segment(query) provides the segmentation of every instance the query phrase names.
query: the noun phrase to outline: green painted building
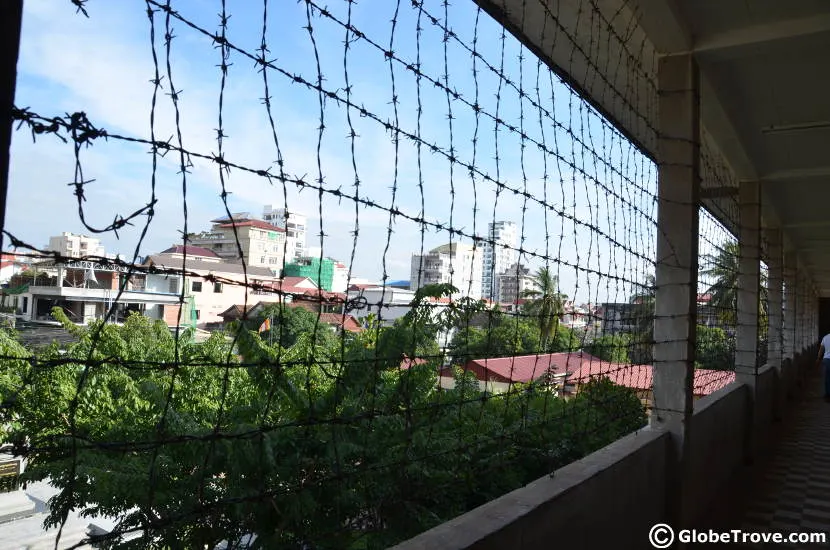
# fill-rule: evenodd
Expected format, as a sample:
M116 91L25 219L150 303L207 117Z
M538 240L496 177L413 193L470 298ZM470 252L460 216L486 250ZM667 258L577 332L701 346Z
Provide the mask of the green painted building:
M331 291L334 277L335 261L327 258L322 259L322 265L319 257L307 257L285 265L283 272L283 277L305 277L313 281L321 288L326 291Z

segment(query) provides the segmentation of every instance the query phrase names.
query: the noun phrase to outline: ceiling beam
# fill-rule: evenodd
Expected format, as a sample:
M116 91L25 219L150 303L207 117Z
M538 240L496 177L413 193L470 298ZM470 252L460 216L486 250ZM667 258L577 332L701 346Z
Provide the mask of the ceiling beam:
M733 48L753 45L778 40L826 32L830 31L830 14L817 14L809 17L779 21L740 28L697 38L693 46L694 51L698 53L715 52Z
M826 227L830 226L830 219L825 220L807 221L788 223L783 224L783 228L807 228Z
M759 178L763 181L773 182L782 181L788 181L801 179L824 178L830 178L830 166L823 166L815 168L797 169L792 169L777 171L765 174Z
M639 25L645 32L659 54L673 54L689 52L691 50L692 40L691 33L682 19L678 8L674 0L625 0L627 4L637 19Z

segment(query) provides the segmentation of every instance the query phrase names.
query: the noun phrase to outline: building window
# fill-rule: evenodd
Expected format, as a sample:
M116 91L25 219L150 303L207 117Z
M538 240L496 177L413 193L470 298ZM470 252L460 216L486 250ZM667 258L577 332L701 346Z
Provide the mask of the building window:
M196 320L199 320L200 318L200 310L194 310L195 312L195 316Z
M28 306L28 297L25 297L24 295L22 302L22 312L25 313L27 312Z
M223 287L221 282L218 282L214 283L214 293L222 293Z
M178 279L176 278L171 278L169 281L169 291L170 293L174 293L178 292Z
M202 290L202 282L200 281L193 281L191 287L192 292L201 292Z

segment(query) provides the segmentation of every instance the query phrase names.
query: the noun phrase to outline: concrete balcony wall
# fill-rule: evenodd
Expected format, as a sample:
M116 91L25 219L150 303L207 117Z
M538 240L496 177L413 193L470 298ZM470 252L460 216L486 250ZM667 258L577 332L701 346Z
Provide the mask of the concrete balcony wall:
M494 550L498 549L599 548L642 548L651 526L664 520L669 434L648 428L625 437L583 459L557 470L552 477L544 477L394 547L398 550L461 549Z
M635 549L648 547L648 531L654 524L666 521L667 488L671 478L672 442L668 431L649 427L625 437L590 455L556 471L552 477L544 477L394 547L398 550L447 549L501 549L596 548ZM691 420L690 437L685 448L689 479L683 501L688 525L693 525L706 517L729 490L734 480L744 473L753 455L762 454L767 447L776 417L784 414L796 393L798 382L814 366L815 348L809 348L792 360L784 361L780 371L770 364L760 368L754 386L739 381L697 401ZM789 397L776 406L778 394Z
M684 500L690 519L695 519L704 514L709 506L721 493L721 488L726 485L738 469L744 465L746 454L745 444L748 433L748 421L750 417L751 396L748 385L733 383L726 387L696 401L692 420L690 445L688 446L690 479L702 482L689 484L689 490Z
M760 368L757 376L753 424L755 432L755 440L758 444L757 452L764 452L771 438L765 436L772 429L776 414L776 397L783 385L777 369L772 365L767 364Z

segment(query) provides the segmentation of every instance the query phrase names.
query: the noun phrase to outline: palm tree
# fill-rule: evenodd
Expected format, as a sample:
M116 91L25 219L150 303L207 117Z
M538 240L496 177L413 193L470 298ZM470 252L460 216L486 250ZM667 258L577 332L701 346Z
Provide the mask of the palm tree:
M715 280L706 292L710 295L710 306L718 309L720 318L726 325L736 325L737 298L739 283L740 264L739 245L737 241L731 241L719 247L719 251L716 255L708 254L703 257L705 264L710 266L700 273L706 277ZM767 298L767 275L763 270L760 277L759 298L759 326L765 326L767 312L766 308Z
M540 267L531 279L537 288L524 290L521 296L532 299L526 310L538 319L539 327L541 334L541 349L547 349L557 331L560 319L564 312L564 303L568 296L558 292L558 277L552 274L548 267Z
M731 325L736 323L735 313L737 309L737 293L739 278L739 245L735 240L721 245L717 254L705 254L703 259L707 268L702 271L702 275L714 281L706 292L710 297L709 304L718 310L722 322Z

